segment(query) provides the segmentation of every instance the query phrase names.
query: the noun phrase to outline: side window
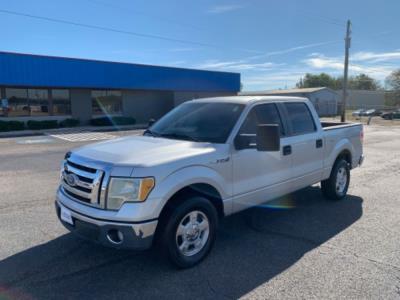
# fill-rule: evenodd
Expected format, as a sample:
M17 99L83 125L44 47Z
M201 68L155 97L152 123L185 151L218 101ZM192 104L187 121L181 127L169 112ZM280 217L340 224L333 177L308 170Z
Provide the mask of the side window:
M308 108L305 103L283 103L288 113L289 120L288 120L291 124L292 130L295 135L310 133L316 130L315 124L312 116Z
M260 124L275 124L279 125L281 136L284 136L285 134L282 123L279 113L275 104L264 104L255 107L255 112L257 116L258 121L259 121L257 125Z
M275 104L262 104L254 107L248 114L246 118L239 131L239 135L248 137L249 143L249 148L252 148L256 146L256 140L257 126L261 124L278 124L280 128L281 136L285 135L281 119L279 113Z
M248 114L247 117L242 126L239 133L250 134L256 134L257 130L257 126L261 124L278 124L280 128L281 135L285 135L281 119L275 104L263 104L255 106Z
M240 129L239 133L242 134L256 134L257 126L258 122L256 114L254 109L252 109L248 114Z

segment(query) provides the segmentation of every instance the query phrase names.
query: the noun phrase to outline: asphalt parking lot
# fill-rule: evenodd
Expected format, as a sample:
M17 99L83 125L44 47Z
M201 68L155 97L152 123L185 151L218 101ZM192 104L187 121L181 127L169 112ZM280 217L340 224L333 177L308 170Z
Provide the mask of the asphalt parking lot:
M373 298L400 299L400 126L365 126L365 162L363 167L353 170L348 198L339 202L329 202L322 197L318 186L308 188L268 205L250 210L225 219L220 226L216 244L210 256L201 264L191 269L178 271L159 257L157 251L134 252L109 249L80 240L68 233L58 221L54 209L54 195L58 183L60 162L67 150L93 141L70 141L48 136L0 139L0 299L103 299L192 298L229 299L242 297L263 299L308 298ZM113 135L129 134L125 132Z

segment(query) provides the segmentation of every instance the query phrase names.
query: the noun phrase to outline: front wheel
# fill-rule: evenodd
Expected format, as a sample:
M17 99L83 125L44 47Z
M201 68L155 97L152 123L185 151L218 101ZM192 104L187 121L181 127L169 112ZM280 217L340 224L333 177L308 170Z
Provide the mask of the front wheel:
M167 216L165 222L165 227L162 233L162 237L163 250L166 250L169 258L178 268L188 268L195 265L205 258L211 249L216 236L218 217L216 209L210 201L202 197L195 196L188 199L186 199Z
M321 186L322 192L326 197L332 200L338 200L342 199L346 196L350 181L350 168L348 162L343 159L339 159L334 165L329 178L321 182Z

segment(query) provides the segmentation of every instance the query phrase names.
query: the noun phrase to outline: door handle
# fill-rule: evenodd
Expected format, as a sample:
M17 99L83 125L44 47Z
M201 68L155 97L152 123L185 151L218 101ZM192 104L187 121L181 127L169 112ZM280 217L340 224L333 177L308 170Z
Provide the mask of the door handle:
M286 145L288 146L284 146L283 149L283 154L284 156L289 155L292 153L292 149L291 145Z
M322 148L323 146L323 140L321 139L317 139L316 142L316 148Z

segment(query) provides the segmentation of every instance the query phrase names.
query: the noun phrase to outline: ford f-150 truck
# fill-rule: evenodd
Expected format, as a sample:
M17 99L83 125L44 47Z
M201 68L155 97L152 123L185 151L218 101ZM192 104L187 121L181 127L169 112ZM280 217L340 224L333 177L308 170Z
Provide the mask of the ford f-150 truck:
M142 136L129 136L85 146L67 153L62 164L60 185L56 198L56 208L59 218L67 229L85 238L118 248L146 249L157 241L157 246L180 268L190 267L201 261L209 252L214 242L219 219L245 209L320 182L323 194L329 199L338 200L344 198L350 184L350 170L363 163L363 128L361 124L339 123L321 123L312 104L306 98L269 96L258 97L244 96L234 96L192 100L178 106L148 128Z

